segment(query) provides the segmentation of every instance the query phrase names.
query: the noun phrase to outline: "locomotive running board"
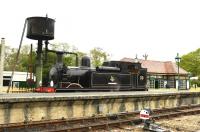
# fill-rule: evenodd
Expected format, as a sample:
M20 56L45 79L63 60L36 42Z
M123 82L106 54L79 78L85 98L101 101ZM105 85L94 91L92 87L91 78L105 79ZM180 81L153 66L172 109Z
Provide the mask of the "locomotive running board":
M97 92L101 92L106 91L104 92L118 91L146 91L146 88L141 88L127 89L106 89L92 88L78 88L80 89L72 88L60 88L56 89L56 92L72 92L76 91L80 92L78 91L83 92L95 92L93 91Z

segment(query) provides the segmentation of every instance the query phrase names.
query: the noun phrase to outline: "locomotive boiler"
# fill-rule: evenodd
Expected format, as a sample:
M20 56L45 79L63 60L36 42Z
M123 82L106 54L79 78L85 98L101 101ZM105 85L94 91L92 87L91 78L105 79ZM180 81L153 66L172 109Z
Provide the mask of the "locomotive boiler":
M49 73L50 82L53 82L53 86L56 90L56 92L77 91L146 91L147 89L146 85L147 79L147 69L141 67L141 63L137 62L139 61L133 63L129 62L117 61L107 61L102 64L102 66L100 66L93 68L91 66L89 57L85 56L81 59L81 65L79 66L74 67L70 67L63 63L62 58L64 53L70 53L68 52L56 52L57 56L57 60L56 64L52 67Z

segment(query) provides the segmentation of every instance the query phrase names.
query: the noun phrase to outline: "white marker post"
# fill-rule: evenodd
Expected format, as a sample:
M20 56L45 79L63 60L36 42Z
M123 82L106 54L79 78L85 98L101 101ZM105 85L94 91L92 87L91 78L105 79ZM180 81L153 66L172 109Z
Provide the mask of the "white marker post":
M54 85L53 81L51 79L50 83L50 87L53 87Z

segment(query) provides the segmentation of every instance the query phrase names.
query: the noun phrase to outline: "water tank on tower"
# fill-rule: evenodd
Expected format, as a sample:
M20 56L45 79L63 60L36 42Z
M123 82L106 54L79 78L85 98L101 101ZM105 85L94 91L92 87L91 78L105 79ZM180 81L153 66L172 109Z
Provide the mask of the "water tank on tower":
M28 18L27 19L27 38L37 40L50 40L54 39L54 26L55 20L47 17L30 17Z

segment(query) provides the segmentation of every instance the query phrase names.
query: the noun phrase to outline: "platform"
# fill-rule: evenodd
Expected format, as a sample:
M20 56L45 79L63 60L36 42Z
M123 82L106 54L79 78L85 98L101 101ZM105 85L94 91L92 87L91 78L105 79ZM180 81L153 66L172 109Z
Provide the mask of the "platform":
M135 111L140 110L144 108L148 108L155 109L153 108L173 107L185 105L196 104L200 104L200 92L191 92L187 91L173 92L160 92L152 91L148 92L144 91L137 92L108 92L70 93L27 93L5 94L0 94L0 124L14 123L35 121L55 119L68 118L78 117L91 116L102 114L113 114L121 112L131 111Z

